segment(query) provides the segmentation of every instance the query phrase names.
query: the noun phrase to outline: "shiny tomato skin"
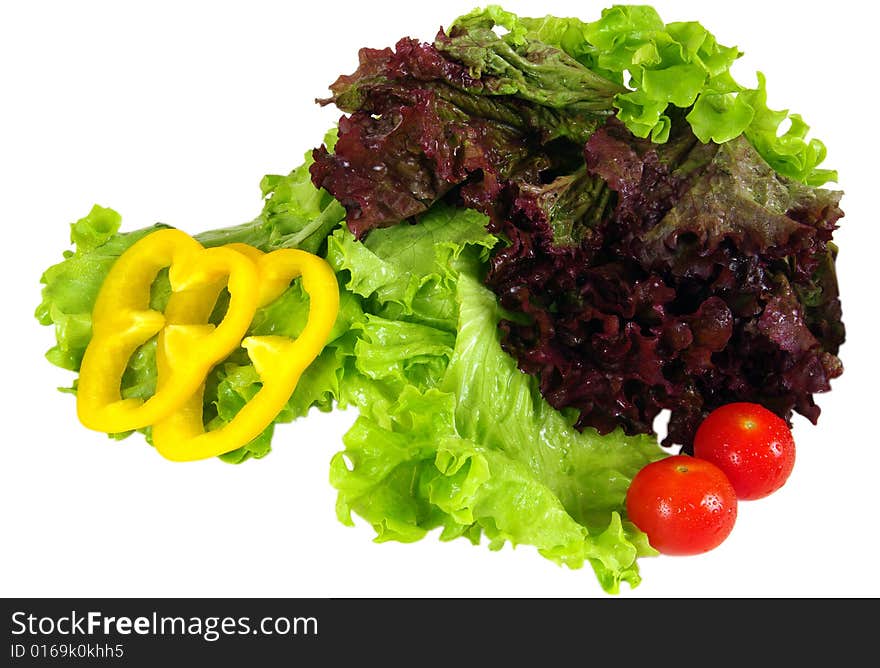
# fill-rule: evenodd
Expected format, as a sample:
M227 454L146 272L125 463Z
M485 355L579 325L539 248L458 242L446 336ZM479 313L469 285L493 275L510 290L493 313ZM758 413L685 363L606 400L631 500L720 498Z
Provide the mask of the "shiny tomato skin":
M740 500L753 500L766 497L783 486L792 472L795 461L795 445L791 431L784 420L760 404L740 402L724 405L713 411L700 425L694 438L694 456L712 462L724 471L730 480Z
M728 537L734 526L737 514L737 499L733 487L723 472L710 462L685 455L674 455L646 465L633 477L626 498L626 508L629 519L646 534L652 547L664 554L681 556L705 553L717 547Z

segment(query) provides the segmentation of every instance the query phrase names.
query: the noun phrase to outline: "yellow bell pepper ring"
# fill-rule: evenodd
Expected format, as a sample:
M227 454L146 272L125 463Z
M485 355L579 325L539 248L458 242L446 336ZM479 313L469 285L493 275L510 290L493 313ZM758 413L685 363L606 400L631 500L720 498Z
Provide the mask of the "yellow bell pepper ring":
M204 249L196 240L179 230L167 229L151 233L133 245L117 259L101 287L92 314L92 337L83 357L77 388L77 413L82 424L94 430L117 433L143 428L177 411L197 390L211 368L238 346L252 319L257 306L258 282L256 264L240 253L226 248ZM139 347L160 332L167 346L169 337L177 355L171 371L158 380L155 394L146 400L120 397L122 377L131 356ZM172 295L164 314L150 308L150 289L159 271L168 266ZM217 328L206 324L217 297L225 284L230 294L229 308ZM169 317L175 327L168 328Z
M265 305L277 298L295 278L302 276L303 286L310 299L307 324L296 340L283 336L250 336L241 342L259 375L262 385L256 395L248 401L230 422L220 428L210 431L204 429L202 411L204 385L177 411L153 425L152 438L154 446L164 457L174 461L191 461L213 457L238 449L255 438L272 423L291 396L303 372L321 352L335 323L339 306L339 289L333 269L322 258L300 250L280 249L259 257L249 251L249 257L255 258L260 280L259 305ZM163 358L158 365L160 380L173 364L168 364L174 354L173 347L167 344L160 351Z

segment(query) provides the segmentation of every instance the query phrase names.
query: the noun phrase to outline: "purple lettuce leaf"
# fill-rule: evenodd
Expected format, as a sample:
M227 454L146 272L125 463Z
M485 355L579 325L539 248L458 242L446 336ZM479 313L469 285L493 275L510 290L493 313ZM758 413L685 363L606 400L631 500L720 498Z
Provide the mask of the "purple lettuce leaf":
M315 149L311 178L344 204L350 229L361 239L374 228L415 220L440 199L487 214L489 229L506 241L491 256L486 282L512 317L500 323L503 348L517 360L520 369L538 377L541 392L552 406L577 412L577 426L607 433L621 425L628 434L650 433L661 410L671 412L665 443L690 450L697 425L714 408L733 401L757 401L790 421L795 410L815 423L820 413L812 395L830 390L830 382L844 371L838 353L845 336L835 272L836 248L831 239L841 217L840 192L808 186L776 173L742 135L723 144L699 142L685 119L688 110L670 111L670 137L662 145L637 137L609 113L617 85L600 78L559 50L526 40L517 49L488 31L475 27L439 33L433 45L403 38L393 50L361 50L359 70L334 82L331 101L343 111L336 150Z
M610 121L585 144L585 175L559 177L542 189L530 184L522 188L501 231L512 242L494 255L488 281L505 307L526 317L522 322L502 322L504 348L518 360L521 369L540 377L542 393L554 407L578 409L580 427L592 426L605 433L621 423L629 433L651 432L654 419L664 408L671 411L666 443L690 448L697 425L713 408L734 401L758 401L789 420L794 410L815 422L820 412L811 395L830 390L830 381L843 371L837 353L844 336L830 237L842 213L838 205L841 193L808 187L775 174L744 138L721 145L697 143L683 124L666 145L654 145L633 136L616 121ZM579 191L596 193L592 212L572 219L554 194L575 182L589 185ZM613 196L597 187L590 177L599 177Z
M394 50L361 49L357 72L339 77L331 87L332 97L318 101L351 113L339 121L339 140L332 155L324 146L315 150L311 174L315 185L330 191L346 208L349 227L359 239L372 228L387 226L418 215L458 185L465 200L488 207L501 195L502 183L520 172L534 176L555 163L546 147L566 140L580 146L613 110L613 96L622 90L617 84L603 79L555 47L527 42L516 50L488 29L439 33L433 45L402 38Z

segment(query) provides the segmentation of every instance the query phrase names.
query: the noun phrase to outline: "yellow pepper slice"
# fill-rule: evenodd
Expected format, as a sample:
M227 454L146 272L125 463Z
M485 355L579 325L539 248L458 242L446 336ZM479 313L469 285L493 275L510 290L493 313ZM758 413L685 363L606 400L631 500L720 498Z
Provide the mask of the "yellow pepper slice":
M252 320L257 304L258 288L257 269L253 262L235 250L223 248L204 249L196 240L179 230L167 229L152 233L137 242L117 259L101 287L92 314L92 338L84 354L77 387L77 410L80 421L89 428L110 433L130 431L151 425L178 410L198 389L210 369L238 346ZM171 340L179 358L171 371L158 381L155 394L147 400L121 398L120 389L123 374L130 358L137 348L159 332ZM164 315L150 308L150 288L160 270L168 266L174 307ZM216 328L205 324L225 282L230 294L230 303L223 321ZM169 329L165 326L169 315L176 328Z
M229 423L215 430L205 432L202 414L204 385L177 411L153 425L152 436L154 447L165 457L174 461L190 461L214 457L241 447L257 437L277 416L291 396L303 372L321 352L336 320L339 306L338 285L332 268L320 257L300 250L282 249L258 257L252 248L243 252L255 259L260 279L259 305L265 305L277 298L296 277L302 276L303 286L310 298L308 321L302 333L295 339L282 336L251 336L241 342L260 377L263 386ZM166 345L160 348L157 362L160 380L174 369L176 355L174 349L179 343L170 346L166 335ZM170 302L166 314L172 310Z

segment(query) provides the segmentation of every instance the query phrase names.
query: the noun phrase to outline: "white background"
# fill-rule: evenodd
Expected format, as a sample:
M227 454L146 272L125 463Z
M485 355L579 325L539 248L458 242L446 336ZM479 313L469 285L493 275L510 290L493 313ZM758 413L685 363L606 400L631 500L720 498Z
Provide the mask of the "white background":
M369 526L345 527L336 520L327 464L355 415L351 413L319 414L277 429L271 456L236 467L215 460L181 465L165 461L136 436L117 444L78 425L73 398L54 389L71 384L73 374L51 366L42 355L54 342L52 329L38 326L32 314L40 299L39 275L68 247L69 224L98 203L121 211L125 231L163 220L191 233L250 220L262 208L258 183L264 173L287 173L322 137L339 113L312 103L339 74L355 70L358 47L387 47L405 34L429 40L439 27L476 5L472 2L154 2L4 2L0 11L0 245L2 260L0 527L0 596L32 596L604 597L591 571L559 568L526 546L494 553L463 541L441 544L433 536L416 544L374 544ZM830 149L826 165L839 169L846 214L836 238L841 248L838 266L848 338L841 355L847 369L830 394L817 397L823 411L818 427L796 420L797 465L786 487L767 499L742 504L733 534L720 548L700 557L642 559L643 584L619 597L859 597L880 595L877 480L880 459L876 311L880 260L877 212L877 110L873 23L860 3L655 1L664 20L700 20L724 43L746 51L735 71L740 82L752 85L757 68L767 74L771 106L801 112ZM525 15L575 15L593 21L605 3L510 1L504 6Z

